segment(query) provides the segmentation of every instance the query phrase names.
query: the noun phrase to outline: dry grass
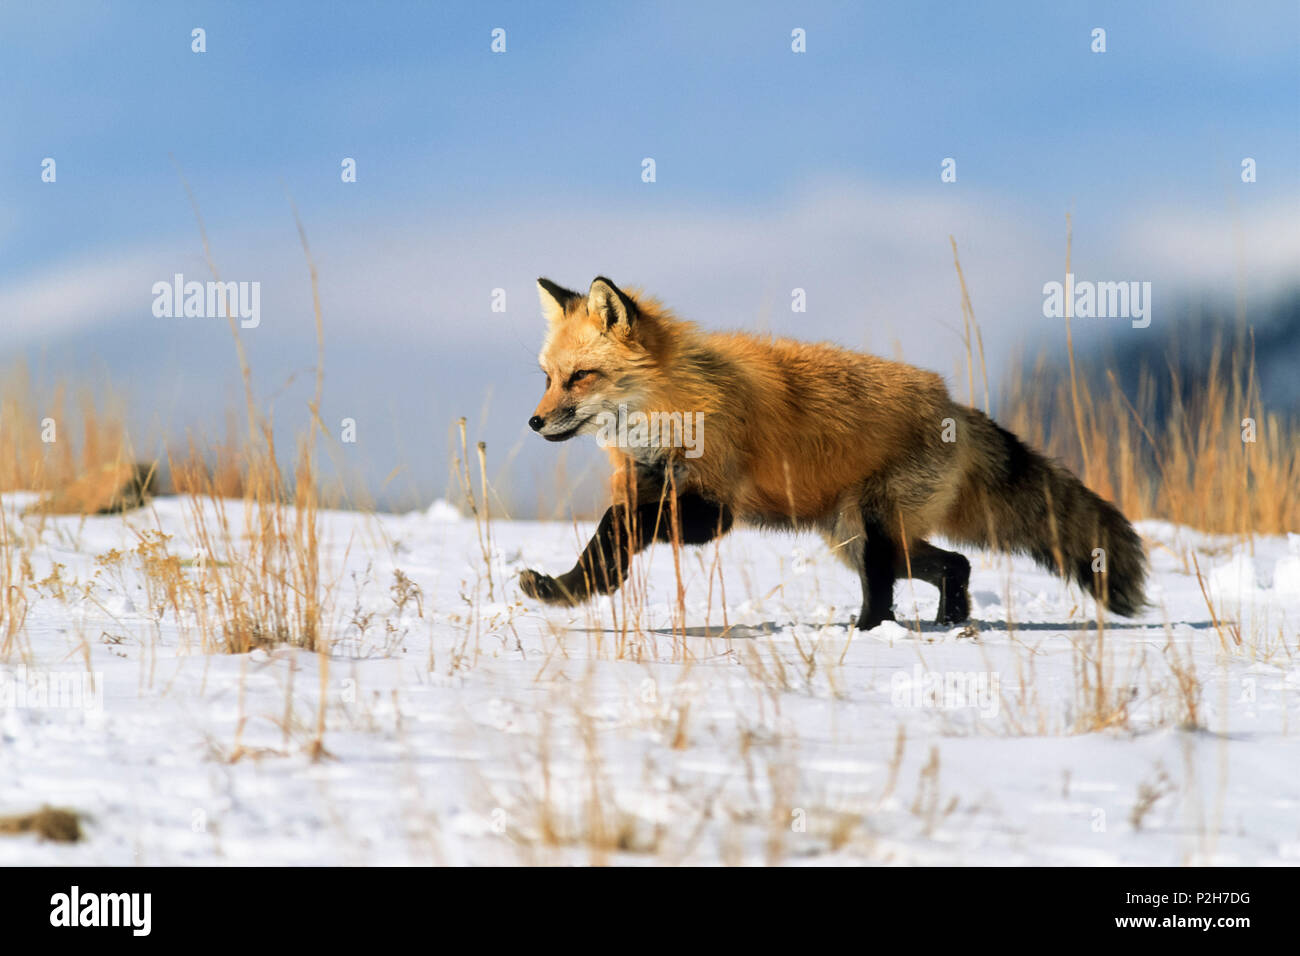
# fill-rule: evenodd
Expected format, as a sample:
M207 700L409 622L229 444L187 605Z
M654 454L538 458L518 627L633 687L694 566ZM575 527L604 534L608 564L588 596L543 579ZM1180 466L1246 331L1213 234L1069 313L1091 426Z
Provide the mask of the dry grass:
M996 405L1000 422L1031 444L1066 463L1090 487L1119 506L1132 519L1158 518L1210 532L1234 534L1280 534L1300 527L1300 439L1300 424L1283 413L1262 407L1248 340L1219 345L1207 377L1190 390L1175 366L1144 370L1136 395L1123 391L1113 370L1103 370L1104 386L1093 388L1086 377L1078 379L1079 411L1076 419L1071 382L1058 376L1044 356L1005 382ZM47 399L21 363L6 373L0 403L0 491L54 491L101 470L136 462L127 432L125 403L107 386L95 396L85 395L75 412L69 412L63 386ZM158 492L234 498L257 497L257 473L270 469L266 433L240 436L228 425L224 437L213 442L182 435L162 444ZM471 514L469 491L475 491L479 510L485 502L474 448L456 467L458 496ZM40 422L55 419L57 441L42 442ZM1162 422L1156 412L1158 395L1170 395L1170 407ZM1242 440L1244 419L1254 420L1254 442ZM316 482L316 500L338 500ZM313 470L319 463L318 452L312 450ZM469 474L461 484L462 462Z
M79 477L104 467L133 461L125 427L125 401L109 387L97 391L85 386L76 391L75 402L69 399L69 387L61 383L49 387L36 383L25 363L17 362L4 374L0 388L0 491L49 491L69 484Z
M1054 375L1041 359L1030 373L1009 382L1001 406L1004 425L1075 470L1089 487L1114 502L1131 518L1158 518L1217 534L1277 534L1300 529L1300 499L1293 492L1300 484L1300 426L1280 413L1262 408L1250 342L1239 337L1229 346L1217 344L1207 377L1187 390L1175 363L1163 371L1144 369L1136 397L1124 394L1113 371L1106 370L1106 386L1094 391L1083 378L1075 385ZM1157 395L1169 395L1169 409L1162 422L1156 414ZM1247 419L1254 421L1254 441L1243 440Z
M16 529L11 525L7 514L0 508L0 657L7 659L18 644L30 603L29 593L34 584L34 576L28 555L22 551L15 539Z
M1069 376L1064 378L1043 352L1031 368L1022 362L1004 384L996 415L1000 423L1034 446L1066 463L1094 491L1117 504L1130 519L1162 519L1208 532L1246 535L1283 533L1300 529L1300 498L1292 493L1300 483L1300 422L1295 415L1264 407L1256 369L1253 330L1242 321L1214 341L1203 379L1185 381L1183 355L1168 354L1162 367L1142 366L1135 395L1126 394L1113 368L1089 369L1077 362L1069 314L1062 329ZM971 342L978 344L978 366L983 382L984 409L989 412L989 395L982 339L954 241L950 236L961 293L969 404L976 405L976 361ZM1067 217L1066 274L1071 270L1071 238ZM1162 414L1157 410L1162 399L1167 405Z

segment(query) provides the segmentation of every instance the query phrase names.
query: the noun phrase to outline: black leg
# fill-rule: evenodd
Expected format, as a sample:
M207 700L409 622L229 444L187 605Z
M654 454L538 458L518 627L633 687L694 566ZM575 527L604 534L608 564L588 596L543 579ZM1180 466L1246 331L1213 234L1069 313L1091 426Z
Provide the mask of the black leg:
M895 565L898 548L883 523L875 515L873 511L865 511L863 516L865 537L862 563L860 571L865 601L855 627L864 630L873 628L885 620L893 620L893 588L896 577Z
M564 574L553 577L529 569L520 574L520 587L529 597L555 604L576 604L594 595L613 593L625 580L630 558L654 541L673 542L673 502L666 499L661 504L658 500L640 505L630 510L625 505L616 505L606 511L593 537L572 569ZM703 544L727 532L734 522L729 508L695 494L678 496L676 505L677 541L687 545Z
M900 549L895 564L895 569L899 576L910 576L934 585L940 591L940 599L936 621L939 625L961 623L969 618L969 590L970 562L960 554L941 549L923 540L918 540L911 544L906 555Z

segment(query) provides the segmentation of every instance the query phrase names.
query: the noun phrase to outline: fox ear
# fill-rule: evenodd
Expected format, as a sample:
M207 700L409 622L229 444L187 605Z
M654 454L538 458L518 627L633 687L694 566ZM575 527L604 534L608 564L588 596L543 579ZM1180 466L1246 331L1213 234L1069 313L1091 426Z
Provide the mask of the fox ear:
M563 317L567 306L574 300L582 298L579 294L564 288L545 278L539 278L537 282L540 305L544 316L549 323Z
M638 315L636 304L611 281L604 277L598 277L592 281L588 296L588 308L589 312L602 318L605 330L616 328L624 332L629 331L635 323Z

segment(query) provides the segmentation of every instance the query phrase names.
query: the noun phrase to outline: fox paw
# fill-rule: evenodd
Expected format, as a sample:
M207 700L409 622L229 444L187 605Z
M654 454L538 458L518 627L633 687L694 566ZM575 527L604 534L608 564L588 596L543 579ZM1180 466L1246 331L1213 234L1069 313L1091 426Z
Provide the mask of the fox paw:
M550 604L572 606L578 603L578 599L555 578L531 569L521 571L519 578L519 585L524 594L531 598Z
M871 630L878 626L885 621L894 621L896 616L891 608L883 613L875 614L865 610L858 617L854 625L857 630Z

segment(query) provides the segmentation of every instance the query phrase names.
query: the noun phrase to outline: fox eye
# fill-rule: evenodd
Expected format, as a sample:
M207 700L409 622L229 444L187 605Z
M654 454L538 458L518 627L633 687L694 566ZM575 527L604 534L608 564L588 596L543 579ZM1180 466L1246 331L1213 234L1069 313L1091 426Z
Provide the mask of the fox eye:
M578 370L571 375L568 383L570 386L592 375L597 373L593 370Z

